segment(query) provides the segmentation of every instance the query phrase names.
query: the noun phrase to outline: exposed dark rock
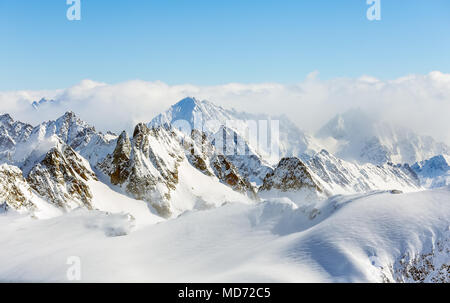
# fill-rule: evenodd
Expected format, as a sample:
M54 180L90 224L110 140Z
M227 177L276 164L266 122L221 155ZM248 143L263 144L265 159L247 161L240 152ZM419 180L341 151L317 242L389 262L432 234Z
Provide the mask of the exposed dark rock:
M313 178L304 163L298 157L290 157L281 159L274 171L268 174L264 179L263 185L258 189L261 191L268 191L275 189L285 192L292 191L297 191L305 188L319 192L323 191Z
M16 167L4 164L0 166L0 206L5 212L10 208L17 210L25 209L28 210L33 210L37 207L28 199L32 194L31 189L26 182L24 178L20 169Z
M61 149L53 148L46 154L43 160L32 168L27 177L27 181L36 192L57 206L63 209L69 209L68 204L73 202L91 209L92 193L87 183L90 179L97 180L96 176L90 169L85 161L70 147L64 144Z

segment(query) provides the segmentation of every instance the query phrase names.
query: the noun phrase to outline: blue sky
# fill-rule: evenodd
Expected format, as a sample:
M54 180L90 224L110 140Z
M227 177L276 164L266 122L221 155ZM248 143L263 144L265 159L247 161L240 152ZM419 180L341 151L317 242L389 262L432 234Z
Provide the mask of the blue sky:
M381 21L367 21L366 16L366 0L327 1L323 0L238 1L196 0L125 1L81 0L82 21L67 21L66 16L66 0L0 0L0 90L39 89L51 89L68 87L84 79L114 83L135 79L150 81L160 80L170 84L189 83L199 85L209 85L236 82L248 83L263 82L295 83L301 81L312 71L319 71L322 79L368 75L384 79L391 79L413 73L424 74L434 70L450 73L450 0L381 0Z

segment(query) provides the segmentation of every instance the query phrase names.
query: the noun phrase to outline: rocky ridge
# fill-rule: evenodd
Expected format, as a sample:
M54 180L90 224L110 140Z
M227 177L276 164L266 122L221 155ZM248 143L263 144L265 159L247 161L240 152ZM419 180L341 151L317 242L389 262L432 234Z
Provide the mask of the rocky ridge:
M336 194L358 193L374 190L387 190L408 191L420 189L419 180L415 171L407 165L381 164L357 164L337 158L325 150L302 157L289 156L272 165L262 156L241 131L239 125L233 128L223 125L215 129L200 130L193 127L188 134L170 124L181 118L186 118L189 123L194 123L194 117L201 114L205 117L221 121L251 116L217 107L209 102L188 98L174 105L171 109L155 118L149 124L139 123L135 128L131 138L124 130L119 137L111 133L103 134L79 118L71 111L56 120L45 122L35 127L27 124L13 121L9 115L1 116L0 142L13 142L14 146L4 143L5 149L9 154L8 160L1 161L22 168L22 175L32 192L65 211L81 206L92 210L93 193L90 187L91 182L105 182L113 190L149 203L149 209L167 218L196 206L181 206L174 210L173 202L174 196L180 197L179 190L192 190L181 184L187 180L179 180L189 166L208 178L254 201L258 201L272 191L281 196L285 193L308 192L310 197L317 199ZM194 185L191 193L195 197L199 194L194 192ZM282 134L289 137L292 132Z

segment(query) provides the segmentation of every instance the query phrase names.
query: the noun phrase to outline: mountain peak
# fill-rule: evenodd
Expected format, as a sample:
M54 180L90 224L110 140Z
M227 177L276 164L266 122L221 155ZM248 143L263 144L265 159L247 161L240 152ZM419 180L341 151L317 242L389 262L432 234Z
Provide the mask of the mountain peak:
M133 138L136 138L138 136L142 136L142 134L148 133L149 130L147 126L143 123L138 123L135 127L133 134Z
M194 97L186 97L175 104L171 107L193 107L201 103L201 101Z
M48 104L53 105L51 104L56 104L59 102L52 99L47 99L44 97L37 101L33 101L32 104L31 104L34 109L37 110L42 106Z
M76 114L72 111L68 111L61 117L72 119L72 118L76 118Z
M366 112L359 108L354 108L344 112L336 115L326 124L318 131L317 135L320 137L332 137L336 139L341 139L346 138L353 135L353 133L357 133L363 136L371 135L373 131L375 120L369 116Z
M208 117L218 112L226 112L223 108L212 103L206 100L201 100L194 97L187 97L174 104L171 108L173 112L179 115L184 116L188 116L195 113L201 113Z
M37 134L41 133L44 134L47 138L53 135L57 135L64 142L76 150L89 144L90 141L93 137L99 135L103 141L103 135L99 134L93 126L82 120L72 111L68 111L55 120L51 120L43 123L36 127L32 132Z
M170 113L173 119L170 119L173 121L165 121L168 122L172 122L175 120L181 120L179 119L187 120L189 121L193 113L199 109L201 105L201 101L193 97L186 97L175 104L171 106Z
M183 129L186 134L190 135L192 129L196 129L202 131L208 136L220 135L224 132L222 126L226 126L229 121L232 125L229 127L241 137L246 138L251 122L257 122L263 120L268 121L279 120L280 145L280 156L302 156L306 153L312 153L317 151L315 144L311 139L292 122L286 117L274 117L264 114L254 114L227 109L206 100L201 101L192 97L187 97L173 105L166 111L153 118L148 124L149 128L165 125L172 125L177 124L175 128ZM257 151L266 160L274 164L279 161L279 155L272 155L270 141L266 146L252 146L252 150ZM257 127L265 127L260 131L267 131L267 126L262 126L258 125Z
M19 121L15 121L10 115L6 113L7 114L0 115L0 162L1 160L1 152L5 151L5 149L13 149L17 143L23 142L28 139L33 128L31 125Z
M95 131L95 128L91 126L86 122L82 120L72 111L67 111L60 117L55 121L57 125L64 127L70 127L74 125L76 125L82 128L89 128Z
M187 121L190 125L191 129L197 127L196 121L202 123L209 120L226 121L224 120L230 119L230 115L226 110L207 101L200 101L199 99L192 97L186 97L170 107L168 110L155 117L148 125L150 128L165 125L170 125L177 121Z
M0 122L3 122L12 123L13 121L12 117L9 114L5 113L7 114L0 115Z

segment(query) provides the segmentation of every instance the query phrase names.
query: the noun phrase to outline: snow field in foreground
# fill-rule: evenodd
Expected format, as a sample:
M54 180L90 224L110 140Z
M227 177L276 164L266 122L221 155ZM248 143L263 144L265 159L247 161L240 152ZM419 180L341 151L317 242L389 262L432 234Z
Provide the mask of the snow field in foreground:
M209 210L187 212L175 219L160 221L137 214L148 210L135 204L135 220L124 214L108 214L98 211L76 210L68 214L44 220L38 220L12 213L0 215L0 248L0 281L56 281L66 282L67 257L78 256L81 261L81 281L86 282L381 282L385 280L409 280L399 260L403 259L407 262L425 254L432 254L431 260L436 270L429 273L428 282L442 265L450 263L449 247L450 229L450 189L443 189L395 195L378 191L367 195L335 196L316 205L296 205L286 199L275 199L256 204L231 203ZM122 211L116 201L111 208L111 212ZM438 242L445 250L438 251Z

